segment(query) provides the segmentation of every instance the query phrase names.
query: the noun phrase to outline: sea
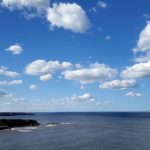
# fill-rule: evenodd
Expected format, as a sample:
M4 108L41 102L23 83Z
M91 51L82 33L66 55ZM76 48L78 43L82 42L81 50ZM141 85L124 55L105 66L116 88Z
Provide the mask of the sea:
M112 112L88 112L84 113L75 112L71 113L35 113L35 115L13 116L7 118L34 119L41 123L41 126L37 127L15 128L10 130L6 130L0 131L0 150L150 150L150 113L148 112L143 113L139 112ZM51 124L52 122L58 123L60 124Z

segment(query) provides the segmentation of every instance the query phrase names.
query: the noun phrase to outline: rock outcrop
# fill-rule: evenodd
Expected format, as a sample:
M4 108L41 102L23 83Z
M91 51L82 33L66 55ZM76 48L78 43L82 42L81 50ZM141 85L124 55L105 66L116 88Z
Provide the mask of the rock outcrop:
M29 113L17 112L0 112L0 116L14 116L27 115L35 115L33 113Z
M39 126L40 125L36 120L32 120L18 119L0 119L0 130L9 129L16 127L20 127L35 126Z

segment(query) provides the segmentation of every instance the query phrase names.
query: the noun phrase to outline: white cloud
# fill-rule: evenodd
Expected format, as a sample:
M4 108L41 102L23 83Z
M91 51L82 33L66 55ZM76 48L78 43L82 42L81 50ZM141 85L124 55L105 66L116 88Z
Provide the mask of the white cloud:
M97 4L98 7L103 8L107 8L108 6L106 2L101 1L100 0Z
M22 10L20 9L29 8L27 9L33 8L37 10L39 12L40 12L48 8L49 7L50 1L48 0L2 0L1 5L8 8L8 9L12 10L17 9Z
M48 74L40 76L40 80L43 81L47 81L51 79L52 79L52 74Z
M11 98L15 95L13 93L9 93L9 92L3 89L0 89L0 97Z
M143 52L150 51L150 21L148 21L146 26L145 27L141 32L139 36L138 43L137 41L137 46L132 50L135 52Z
M38 86L34 84L31 84L29 87L29 89L33 91L33 90L37 90L38 88Z
M8 82L10 86L11 85L19 85L23 83L23 81L21 80L13 80Z
M6 68L8 67L3 67L3 65L0 69L0 75L7 76L8 77L15 78L19 76L19 73L12 71L10 71Z
M54 3L53 6L48 8L47 13L47 19L50 23L50 25L53 29L55 27L62 28L70 30L74 32L83 33L87 31L90 27L90 22L86 14L86 13L81 6L75 3L60 3L58 4Z
M8 92L2 89L0 89L0 97L3 97L7 95L8 93Z
M96 64L92 64L87 68L83 68L75 70L68 70L63 72L62 74L63 74L65 79L69 80L73 80L78 81L83 84L91 83L95 82L106 81L104 80L109 80L115 77L117 73L117 70L115 69L113 69L108 66L104 64L94 63Z
M143 63L139 63L129 67L126 67L126 69L122 71L121 76L125 78L141 78L148 77L149 79L150 75L150 61Z
M0 85L20 85L24 82L21 80L14 80L10 81L0 81Z
M78 102L91 102L95 100L94 96L93 95L89 93L85 93L85 94L79 96L75 95L73 95L70 99L71 101Z
M12 93L8 93L8 94L4 96L8 98L13 98L14 96L14 94Z
M137 55L134 59L135 62L140 62L138 63L147 62L150 60L150 51L148 51L143 55L139 55L137 58Z
M39 17L46 18L47 20L50 24L50 29L54 29L55 27L62 28L78 33L83 33L87 31L91 26L91 24L87 16L85 11L79 4L73 3L51 3L51 7L50 4L50 0L1 0L1 6L2 6L11 10L22 10L23 12L23 14L26 19L30 19L37 16Z
M132 79L128 80L114 80L110 82L105 82L104 84L100 85L101 88L108 89L121 89L132 88L137 86L137 84L136 80Z
M100 8L104 9L108 7L108 4L107 3L102 1L98 1L96 5L92 7L90 11L95 12L95 13L99 10L97 9L102 9Z
M23 49L20 45L16 43L16 44L10 46L6 49L5 50L10 52L14 55L18 55L18 54L22 53Z
M49 112L50 111L56 111L60 110L64 111L68 110L69 111L74 110L79 106L83 105L85 107L90 103L94 104L93 105L97 102L95 98L92 94L88 93L86 93L82 95L74 95L69 97L59 98L46 99L44 100L37 98L39 99L29 99L22 97L18 97L14 96L10 97L4 96L8 94L8 92L2 91L2 95L0 90L0 97L2 97L2 99L0 102L0 103L2 106L6 105L4 109L4 107L0 108L4 111L4 110L8 111L8 108L6 103L8 103L8 105L11 105L11 111L22 111L26 112L37 111L35 112L40 111L45 112L45 111Z
M140 97L144 95L140 93L138 93L132 92L128 92L126 95L126 96L133 97Z
M72 66L73 65L69 62L62 62L62 63L58 61L49 61L41 60L37 60L35 61L34 61L26 66L25 70L28 75L39 75L39 76L51 74L57 71L65 70L71 68Z

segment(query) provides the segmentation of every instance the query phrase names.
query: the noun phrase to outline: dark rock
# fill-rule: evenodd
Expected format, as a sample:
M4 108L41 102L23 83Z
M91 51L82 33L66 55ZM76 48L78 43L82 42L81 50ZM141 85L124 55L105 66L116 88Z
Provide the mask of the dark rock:
M10 128L6 126L0 126L0 130L5 130Z
M12 116L25 115L35 115L33 113L29 113L17 112L2 112L1 111L0 116Z
M0 119L0 130L8 129L16 127L23 127L32 126L36 126L41 125L35 120L31 120L17 119Z

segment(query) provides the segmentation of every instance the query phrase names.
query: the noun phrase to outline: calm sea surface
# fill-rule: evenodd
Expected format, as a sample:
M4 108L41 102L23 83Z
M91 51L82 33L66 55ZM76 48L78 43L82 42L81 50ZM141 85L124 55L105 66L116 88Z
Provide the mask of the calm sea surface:
M12 118L16 118L35 119L42 123L41 127L35 128L25 128L15 129L6 131L0 131L0 150L150 150L150 113L38 113L33 116L16 116ZM58 122L62 124L53 126L47 124L51 122Z

